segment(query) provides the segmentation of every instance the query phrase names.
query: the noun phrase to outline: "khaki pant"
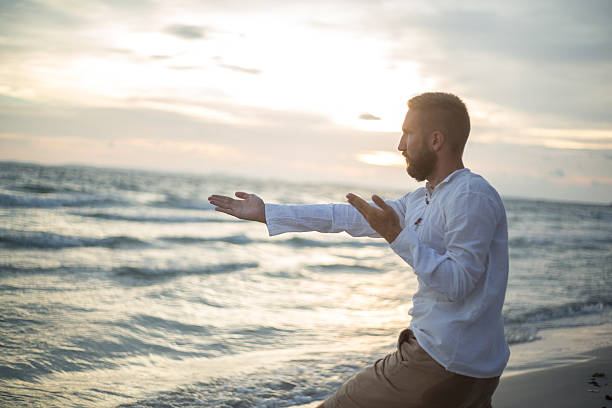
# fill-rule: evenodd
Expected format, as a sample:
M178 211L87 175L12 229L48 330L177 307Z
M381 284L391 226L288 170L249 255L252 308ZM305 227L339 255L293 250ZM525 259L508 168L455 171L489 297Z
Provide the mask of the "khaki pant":
M324 408L464 408L490 408L492 396L499 382L499 377L480 379L461 375L448 371L428 355L419 345L411 330L406 329L399 335L397 351L386 356L352 377L337 390L338 391L324 402Z

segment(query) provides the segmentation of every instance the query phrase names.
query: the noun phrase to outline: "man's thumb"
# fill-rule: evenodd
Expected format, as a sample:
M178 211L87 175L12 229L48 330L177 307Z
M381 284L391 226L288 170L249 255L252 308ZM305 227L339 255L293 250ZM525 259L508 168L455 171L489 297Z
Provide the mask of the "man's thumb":
M245 192L236 192L235 195L240 198L245 199L249 198L249 194Z

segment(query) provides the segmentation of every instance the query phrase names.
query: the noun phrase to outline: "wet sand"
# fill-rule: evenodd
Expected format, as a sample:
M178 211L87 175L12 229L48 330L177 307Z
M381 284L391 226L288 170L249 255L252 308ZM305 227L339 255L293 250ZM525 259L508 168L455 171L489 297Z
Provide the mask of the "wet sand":
M586 361L569 365L502 377L500 384L494 396L494 408L523 407L541 407L570 408L581 407L612 408L612 347L598 349L584 354ZM607 401L606 394L611 399Z

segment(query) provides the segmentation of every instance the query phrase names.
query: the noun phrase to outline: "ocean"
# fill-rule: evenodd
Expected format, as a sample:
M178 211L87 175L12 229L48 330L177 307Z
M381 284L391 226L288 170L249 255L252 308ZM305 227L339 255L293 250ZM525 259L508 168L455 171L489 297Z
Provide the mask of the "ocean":
M353 238L345 234L294 233L269 238L264 224L238 220L213 210L206 198L212 194L232 195L236 191L255 192L268 203L343 203L348 191L367 197L374 193L394 200L408 191L373 190L364 186L308 184L213 175L195 175L72 166L53 166L0 162L0 407L287 407L324 399L355 372L393 350L398 333L410 324L408 312L417 283L413 272L381 239ZM612 343L612 206L533 200L503 197L509 222L510 274L504 313L506 332L512 355L505 375L574 361L580 352Z

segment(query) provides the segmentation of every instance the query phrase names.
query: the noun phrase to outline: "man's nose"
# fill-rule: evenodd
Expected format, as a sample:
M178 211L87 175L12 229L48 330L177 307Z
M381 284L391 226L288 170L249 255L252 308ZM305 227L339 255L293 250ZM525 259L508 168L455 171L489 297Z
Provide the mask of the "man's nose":
M403 135L400 139L397 149L400 151L405 151L406 149L405 137L404 139Z

